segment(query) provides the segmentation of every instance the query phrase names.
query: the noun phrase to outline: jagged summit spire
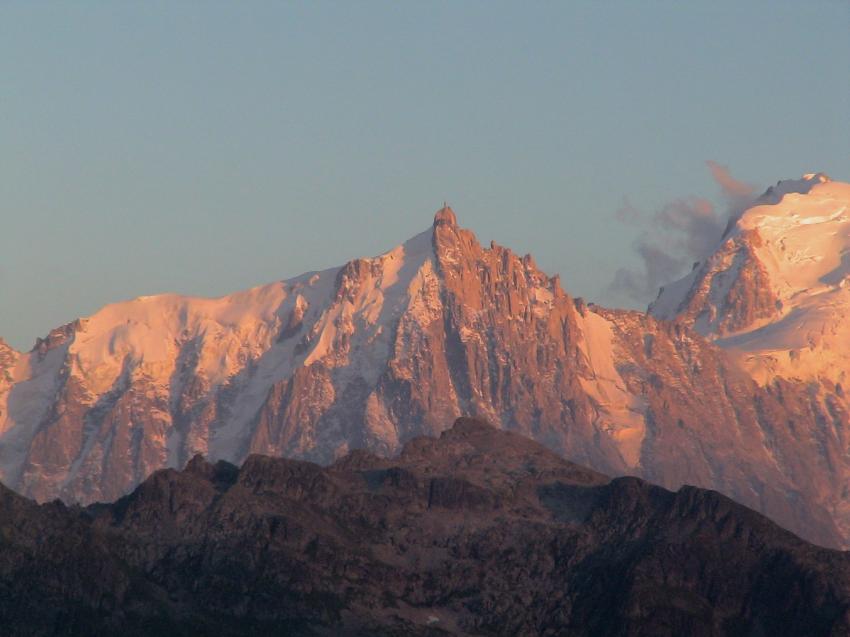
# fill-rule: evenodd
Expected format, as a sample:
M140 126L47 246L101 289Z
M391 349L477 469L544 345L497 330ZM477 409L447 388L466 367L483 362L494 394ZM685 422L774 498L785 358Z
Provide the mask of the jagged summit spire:
M434 226L442 225L457 226L457 219L455 214L451 207L450 208L445 201L442 208L436 212L434 219Z

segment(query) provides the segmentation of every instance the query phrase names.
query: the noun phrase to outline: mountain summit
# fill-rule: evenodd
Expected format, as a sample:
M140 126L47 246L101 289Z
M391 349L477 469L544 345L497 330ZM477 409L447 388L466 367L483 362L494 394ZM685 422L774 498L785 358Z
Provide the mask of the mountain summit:
M443 207L437 211L434 217L434 226L441 225L457 226L457 218L451 207L444 203Z
M649 310L657 318L681 320L730 351L763 384L777 377L846 385L850 378L850 201L850 184L830 180L823 173L813 173L796 180L782 181L767 190L738 220L714 253L684 278L663 289Z
M5 484L42 502L56 497L85 503L123 496L158 468L179 468L196 455L239 464L252 453L330 462L358 447L389 456L417 435L436 435L458 416L476 416L535 439L561 455L609 475L637 474L672 489L687 483L718 490L766 514L810 540L829 546L845 546L850 535L850 463L845 452L846 402L813 400L809 386L786 381L780 388L759 386L734 360L680 320L670 323L639 312L607 310L571 297L529 257L492 243L484 249L471 231L461 228L452 209L442 208L430 228L383 254L215 299L160 295L119 303L53 331L27 354L0 348L0 476ZM808 197L830 184L815 185Z

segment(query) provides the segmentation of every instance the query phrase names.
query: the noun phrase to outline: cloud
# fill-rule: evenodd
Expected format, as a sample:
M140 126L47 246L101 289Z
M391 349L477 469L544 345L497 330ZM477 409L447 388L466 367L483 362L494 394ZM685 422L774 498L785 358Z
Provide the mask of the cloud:
M659 288L682 276L690 265L705 258L714 251L727 230L751 204L754 198L755 187L734 178L726 167L709 160L707 165L721 193L725 208L721 212L707 199L694 196L678 198L666 204L652 215L646 215L636 208L626 199L623 206L615 212L615 218L621 223L642 228L642 232L632 245L640 263L638 267L618 269L609 287L610 292L624 294L633 300L644 303L653 299Z
M734 200L747 199L752 199L754 195L755 187L751 184L740 181L734 178L727 167L720 164L712 160L707 160L706 164L709 168L715 181L726 197Z
M728 168L712 160L707 160L706 162L714 180L719 187L727 207L727 226L738 219L743 212L750 206L756 197L756 187L751 184L737 180L731 174Z
M642 214L637 208L632 205L628 198L625 198L622 206L615 212L615 216L618 221L625 224L634 225L640 222Z
M653 224L662 237L666 237L665 244L685 258L697 260L709 254L715 247L724 230L726 219L716 211L712 203L706 199L695 197L674 200L667 204L653 216Z
M640 258L641 267L637 269L631 268L619 268L616 272L613 280L609 286L611 291L626 295L637 302L644 302L657 292L659 286L674 279L678 276L686 262L683 258L677 257L661 248L645 235L635 242L634 248Z

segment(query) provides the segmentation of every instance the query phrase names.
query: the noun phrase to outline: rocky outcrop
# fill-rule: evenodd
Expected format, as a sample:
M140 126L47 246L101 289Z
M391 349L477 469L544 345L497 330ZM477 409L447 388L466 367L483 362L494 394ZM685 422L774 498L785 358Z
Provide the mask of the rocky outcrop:
M649 308L649 313L660 318L669 320L676 319L692 327L704 336L714 335L720 337L735 333L761 322L773 319L782 314L782 303L766 269L756 256L756 249L763 245L763 240L756 229L733 234L707 259L696 267L683 283L674 284L670 293L663 287L658 298ZM677 297L674 290L685 283L690 284L685 296Z
M650 305L649 312L658 318L682 322L724 347L760 384L767 385L777 378L821 384L840 401L842 397L835 384L846 384L850 373L850 321L850 287L850 215L850 184L832 181L821 173L805 175L801 180L782 181L769 189L733 222L717 249L684 278L663 288L655 302Z
M13 371L17 364L19 354L12 348L0 337L0 423L4 422L6 418L5 412L8 393L14 381Z
M844 547L850 534L846 404L800 383L760 388L733 360L682 321L671 323L634 312L607 310L568 296L557 279L542 272L531 259L494 244L485 249L446 207L438 212L430 229L385 254L215 300L172 296L148 297L108 307L59 331L16 360L0 436L0 469L6 484L42 502L57 497L81 503L118 498L159 467L180 467L196 454L237 463L256 453L328 463L358 447L389 456L417 435L436 435L458 415L476 416L540 441L559 454L610 475L639 475L674 489L686 483L717 489L764 513L813 542Z
M609 478L566 461L535 442L470 419L461 419L437 438L415 438L392 460L355 450L327 468L306 462L251 455L240 470L225 462L210 464L197 457L182 471L160 470L115 504L70 509L58 503L39 506L0 487L0 619L6 635L373 635L736 635L740 634L837 635L850 631L850 558L845 554L809 545L754 512L717 493L686 486L674 493L633 478Z

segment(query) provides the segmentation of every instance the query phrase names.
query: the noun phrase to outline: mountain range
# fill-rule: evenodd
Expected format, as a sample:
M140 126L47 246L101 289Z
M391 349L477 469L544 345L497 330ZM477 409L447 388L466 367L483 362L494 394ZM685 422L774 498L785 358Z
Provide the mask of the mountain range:
M95 314L57 328L24 354L0 342L0 481L41 503L58 497L70 504L112 501L128 493L159 468L181 468L196 455L239 465L256 453L328 464L358 448L389 457L418 435L437 435L458 416L479 416L500 427L533 438L564 457L607 475L635 475L674 490L686 484L718 490L818 545L843 548L850 545L849 407L845 389L850 347L846 339L850 287L846 287L850 185L815 174L773 186L729 226L717 249L682 280L665 287L647 313L603 308L569 296L558 279L542 272L532 259L495 244L484 248L447 206L438 211L430 228L386 253L215 299L162 294L107 306Z
M357 449L326 467L303 461L250 455L240 468L223 461L211 464L198 455L181 471L161 469L116 503L67 507L58 500L41 506L0 486L0 614L4 634L19 635L332 635L588 635L843 635L850 631L850 554L809 545L762 516L713 491L685 487L674 493L632 477L612 479L567 461L533 441L464 417L436 438L415 437L391 460Z

